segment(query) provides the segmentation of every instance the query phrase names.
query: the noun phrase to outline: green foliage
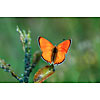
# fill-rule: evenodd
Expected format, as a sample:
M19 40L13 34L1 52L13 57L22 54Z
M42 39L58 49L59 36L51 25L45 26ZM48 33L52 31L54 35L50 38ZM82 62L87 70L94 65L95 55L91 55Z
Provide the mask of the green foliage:
M25 30L21 31L17 25L17 30L20 35L20 39L23 46L23 51L25 52L24 56L25 54L24 63L25 63L24 76L25 77L21 78L12 70L11 69L9 64L6 64L6 62L0 58L0 68L3 69L8 72L11 73L12 76L16 78L19 82L23 82L27 83L29 82L29 78L33 68L35 68L35 67L39 61L41 56L41 52L37 51L34 53L32 63L31 65L31 41L30 32L29 30L27 34ZM54 67L52 64L51 66L47 66L42 68L43 69L39 69L39 71L35 74L36 78L37 79L33 79L33 83L34 81L38 83L42 82L54 73ZM40 74L37 74L38 73Z
M100 55L100 18L0 18L0 58L4 58L6 62L10 63L13 70L19 75L23 73L24 71L24 53L22 50L22 46L19 41L19 35L16 31L16 26L18 25L21 29L30 30L31 30L31 34L32 40L31 39L32 48L31 50L32 54L36 51L40 50L37 43L37 37L40 36L44 37L49 40L55 45L60 43L63 39L67 39L71 38L72 40L72 44L70 49L67 55L65 62L58 66L56 66L56 72L49 78L45 81L44 82L92 82L100 82ZM0 69L0 82L18 82L15 78L11 77L11 74L6 73L1 70L3 69ZM47 65L48 64L41 59L30 75L29 83L30 82L32 82L34 74L42 67Z

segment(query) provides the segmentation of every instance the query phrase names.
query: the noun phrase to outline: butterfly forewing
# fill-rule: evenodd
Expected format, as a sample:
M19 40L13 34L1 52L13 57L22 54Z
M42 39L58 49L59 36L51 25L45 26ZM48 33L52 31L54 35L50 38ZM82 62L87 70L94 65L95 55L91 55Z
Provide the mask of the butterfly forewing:
M68 50L71 44L71 40L66 40L64 41L57 46L57 48L59 51L67 53Z
M62 63L65 59L65 55L67 52L71 44L71 40L67 40L61 43L57 46L57 50L58 50L55 62L54 63L54 64L58 64Z
M39 40L38 38L39 43L42 53L42 58L48 62L51 63L51 61L52 51L54 47L51 42L50 42L44 38L43 37L39 37Z

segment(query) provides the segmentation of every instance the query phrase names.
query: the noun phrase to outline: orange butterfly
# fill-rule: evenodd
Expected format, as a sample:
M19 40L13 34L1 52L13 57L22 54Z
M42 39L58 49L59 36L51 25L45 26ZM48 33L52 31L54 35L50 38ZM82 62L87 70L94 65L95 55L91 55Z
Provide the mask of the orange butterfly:
M62 63L65 59L65 55L67 52L71 44L71 40L69 39L70 40L66 40L61 43L57 46L53 46L53 44L46 39L42 37L39 37L38 39L39 45L41 49L42 53L42 57L43 59L51 64L53 63L54 64L58 64Z

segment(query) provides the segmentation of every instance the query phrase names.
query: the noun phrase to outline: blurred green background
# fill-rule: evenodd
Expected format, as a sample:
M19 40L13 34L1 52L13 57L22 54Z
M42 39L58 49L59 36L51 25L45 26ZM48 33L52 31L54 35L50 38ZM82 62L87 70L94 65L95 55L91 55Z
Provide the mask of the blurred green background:
M38 36L42 36L50 41L55 45L60 43L63 39L67 39L71 38L72 40L72 44L70 49L67 54L66 60L61 65L54 67L56 68L56 72L46 80L43 82L48 83L52 83L50 82L59 83L68 83L87 82L100 82L100 18L0 18L0 58L5 59L6 63L11 64L12 69L20 76L24 71L24 53L22 49L22 46L19 39L19 35L16 29L17 24L21 28L19 29L29 30L31 31L32 43L32 55L35 51L40 50L37 41ZM0 82L7 82L5 83L12 82L19 82L7 72L4 72L0 67ZM48 64L41 59L40 61L33 71L30 76L30 82L34 81L33 80L34 73L36 73L38 69L43 67Z

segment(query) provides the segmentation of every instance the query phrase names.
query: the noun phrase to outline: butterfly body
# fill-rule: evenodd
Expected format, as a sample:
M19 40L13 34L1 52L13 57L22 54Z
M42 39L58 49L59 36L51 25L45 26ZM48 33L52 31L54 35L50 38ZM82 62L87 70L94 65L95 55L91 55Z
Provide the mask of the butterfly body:
M42 53L42 58L46 61L52 64L53 63L54 64L58 64L62 63L65 59L65 55L67 52L71 44L71 40L69 39L70 40L66 40L61 43L57 46L53 46L53 44L44 38L43 37L39 37L38 42L39 40L39 45L41 49Z
M57 47L55 46L52 51L51 60L53 62L55 62L57 55L57 51L58 53Z

